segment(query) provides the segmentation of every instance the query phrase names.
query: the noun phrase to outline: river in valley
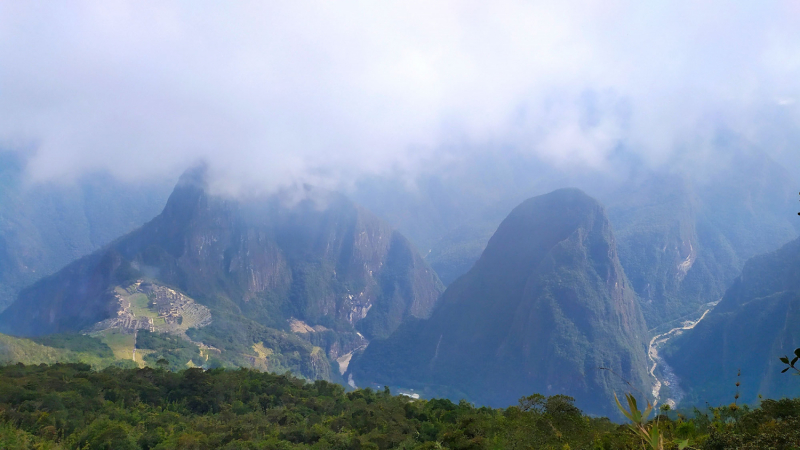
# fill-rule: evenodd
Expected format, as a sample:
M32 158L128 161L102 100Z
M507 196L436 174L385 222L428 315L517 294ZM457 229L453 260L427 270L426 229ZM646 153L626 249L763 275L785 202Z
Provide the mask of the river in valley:
M683 396L683 392L678 385L677 378L674 374L671 369L659 355L658 351L671 339L681 334L685 331L693 328L701 321L702 321L718 302L712 302L705 305L701 310L681 321L679 326L672 328L665 332L654 336L649 342L648 351L648 355L651 365L649 372L654 379L652 394L654 398L654 406L656 406L661 402L668 404L673 410ZM662 401L662 396L665 397ZM693 316L697 318L691 318Z

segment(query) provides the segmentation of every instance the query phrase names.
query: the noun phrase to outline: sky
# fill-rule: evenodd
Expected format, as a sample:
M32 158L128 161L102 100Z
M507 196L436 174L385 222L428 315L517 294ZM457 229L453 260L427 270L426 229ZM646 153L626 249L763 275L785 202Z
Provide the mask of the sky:
M714 161L713 138L723 129L764 150L786 165L800 164L800 1L684 1L662 2L622 1L547 2L525 1L318 1L267 2L145 1L49 2L11 0L0 2L0 148L26 154L30 180L66 180L97 171L108 171L122 179L145 179L173 174L203 159L220 182L233 190L256 186L272 188L300 181L338 187L367 175L428 173L457 160L507 154L532 155L558 167L606 170L621 148L653 167L669 165L681 154L707 165Z

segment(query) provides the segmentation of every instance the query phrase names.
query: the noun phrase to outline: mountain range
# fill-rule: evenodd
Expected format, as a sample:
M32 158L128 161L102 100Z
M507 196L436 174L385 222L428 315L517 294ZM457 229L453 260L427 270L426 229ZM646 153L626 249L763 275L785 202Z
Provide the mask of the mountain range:
M710 144L708 155L698 156L688 149L686 155L660 167L651 167L621 151L610 163L614 168L607 170L562 169L535 157L507 156L501 160L472 159L434 175L419 176L412 190L404 180L371 179L363 182L353 194L357 200L397 227L418 246L446 285L466 273L479 258L489 239L510 210L526 199L566 186L574 186L590 193L605 205L616 235L620 261L641 301L648 328L655 331L665 329L702 311L704 305L718 301L750 257L775 249L800 235L800 221L796 220L796 193L799 180L762 150L751 146L743 138L721 133Z
M478 169L423 178L414 190L384 179L364 180L352 195L378 215L337 193L301 184L267 194L229 195L211 188L204 166L185 172L168 197L158 185L139 190L99 175L66 187L25 184L22 161L0 152L0 247L0 307L15 300L0 316L0 340L0 358L7 362L86 361L94 366L245 367L361 386L402 388L424 395L468 400L483 405L506 406L531 393L572 395L589 414L616 415L612 394L632 391L645 400L654 398L647 343L653 336L683 327L660 351L659 371L673 375L666 390L685 404L729 402L737 387L743 402L798 393L777 358L800 346L793 330L800 270L795 186L789 173L758 150L733 146L718 170L708 173L685 168L631 172L624 183L612 183L600 172L576 180L519 158L482 173ZM575 184L596 195L597 201L578 189L550 189ZM710 310L693 329L686 326Z

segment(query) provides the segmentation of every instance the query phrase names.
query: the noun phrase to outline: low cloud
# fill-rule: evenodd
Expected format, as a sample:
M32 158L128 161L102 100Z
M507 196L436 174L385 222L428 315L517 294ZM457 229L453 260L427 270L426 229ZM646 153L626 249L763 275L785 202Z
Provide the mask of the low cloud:
M29 174L33 180L67 179L100 169L128 179L171 174L204 159L218 178L234 188L250 185L273 187L302 181L328 186L345 184L365 174L418 173L483 151L527 153L557 166L603 168L621 147L651 165L668 164L678 148L703 148L719 129L732 131L789 163L796 158L800 108L794 101L800 94L800 10L797 2L583 2L441 1L333 2L4 2L0 3L0 145L29 151Z

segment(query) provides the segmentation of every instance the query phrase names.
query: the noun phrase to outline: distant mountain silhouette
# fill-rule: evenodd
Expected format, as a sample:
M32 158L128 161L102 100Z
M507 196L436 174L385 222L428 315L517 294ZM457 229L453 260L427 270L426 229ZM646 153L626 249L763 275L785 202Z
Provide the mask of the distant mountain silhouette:
M107 174L95 173L81 177L72 183L29 183L25 178L25 160L19 154L0 151L0 310L4 309L14 301L20 290L45 276L50 275L76 259L101 248L120 236L137 228L158 214L163 208L175 180L128 183L120 181Z

